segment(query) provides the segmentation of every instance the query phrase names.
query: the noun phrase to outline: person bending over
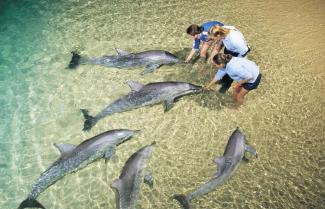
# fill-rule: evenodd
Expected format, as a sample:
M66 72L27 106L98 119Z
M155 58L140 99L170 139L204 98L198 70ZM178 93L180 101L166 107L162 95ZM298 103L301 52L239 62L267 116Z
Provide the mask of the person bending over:
M190 25L187 29L186 32L193 40L193 44L191 52L190 52L185 61L185 63L187 63L191 61L195 54L200 52L200 56L201 60L205 61L207 56L207 52L210 47L213 41L208 38L208 32L210 28L217 25L219 26L223 26L224 24L220 22L216 21L211 21L205 23L200 26L195 24ZM203 43L201 50L200 49L201 40Z
M224 49L224 54L230 54L235 57L244 57L250 52L250 48L249 48L245 39L243 35L239 30L232 26L220 26L216 25L216 26L211 27L208 32L208 37L216 42L211 54L211 59L216 54L220 52L223 47ZM230 87L233 81L227 74L223 78L221 82L222 86L219 91L221 93L225 93Z
M215 83L221 80L227 73L231 78L237 82L233 88L233 97L237 105L239 106L243 103L245 95L250 91L257 88L259 84L261 79L261 75L259 71L259 68L254 62L242 57L234 57L230 54L218 53L212 59L213 64L217 67L218 71L205 87L205 89L209 89Z

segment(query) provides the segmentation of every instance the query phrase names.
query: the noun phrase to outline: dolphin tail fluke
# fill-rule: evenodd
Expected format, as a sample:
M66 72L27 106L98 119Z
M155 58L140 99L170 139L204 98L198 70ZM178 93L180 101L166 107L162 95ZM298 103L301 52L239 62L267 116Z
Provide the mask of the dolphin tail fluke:
M184 209L190 209L190 203L185 195L181 194L179 195L175 195L174 194L173 199L175 199L180 203L183 208Z
M85 119L83 131L88 131L96 124L97 120L96 118L90 115L89 116L89 111L85 109L81 109L81 113L82 112Z
M45 207L35 199L32 198L28 198L26 199L19 205L18 209L31 208L40 208L45 209Z
M72 58L69 64L68 68L71 69L75 69L79 64L80 59L81 57L77 52L73 51L71 52L72 54Z

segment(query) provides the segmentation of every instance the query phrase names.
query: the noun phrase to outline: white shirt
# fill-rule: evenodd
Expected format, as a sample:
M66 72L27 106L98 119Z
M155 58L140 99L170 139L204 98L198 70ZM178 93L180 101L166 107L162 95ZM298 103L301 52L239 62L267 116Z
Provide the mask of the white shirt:
M230 31L228 35L222 41L225 47L226 48L231 51L234 52L239 53L239 55L237 56L242 57L248 50L248 48L247 43L243 35L239 30L232 26L222 26L225 28L230 29Z
M248 83L254 83L260 73L259 72L259 68L254 62L249 60L245 58L237 57L233 57L227 64L225 68L219 69L215 76L216 81L217 80L221 80L225 74L227 74L234 80L238 82L242 80L248 80Z

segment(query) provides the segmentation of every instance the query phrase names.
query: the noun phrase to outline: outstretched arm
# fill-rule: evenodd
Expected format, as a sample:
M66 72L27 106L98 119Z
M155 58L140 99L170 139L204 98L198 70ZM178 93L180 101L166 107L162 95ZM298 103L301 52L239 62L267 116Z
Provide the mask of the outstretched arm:
M200 39L194 39L193 44L193 45L192 49L190 53L185 61L185 63L186 63L190 62L194 55L200 51Z
M215 75L208 83L208 84L203 87L205 90L210 90L211 86L215 84L217 82L217 78L216 80Z
M220 51L222 47L222 41L220 40L217 42L216 43L214 47L211 52L210 61L212 64L212 60L215 55L220 52Z
M193 47L190 53L186 59L185 62L186 63L190 62L193 57L196 53L196 51Z

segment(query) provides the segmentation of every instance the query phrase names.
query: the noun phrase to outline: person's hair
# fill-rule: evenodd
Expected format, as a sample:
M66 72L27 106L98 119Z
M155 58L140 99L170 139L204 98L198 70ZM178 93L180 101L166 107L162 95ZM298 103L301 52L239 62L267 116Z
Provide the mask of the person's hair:
M232 55L229 54L219 53L217 54L213 57L213 62L218 65L222 64L226 64L232 59Z
M189 26L186 31L187 33L188 34L192 36L194 36L201 33L203 31L201 27L199 25L193 24Z
M211 27L208 32L208 34L209 38L213 38L212 39L218 36L219 35L223 36L224 35L228 32L228 29L221 27L223 26L216 25L212 27Z

